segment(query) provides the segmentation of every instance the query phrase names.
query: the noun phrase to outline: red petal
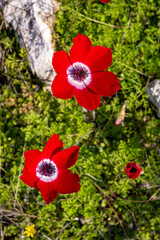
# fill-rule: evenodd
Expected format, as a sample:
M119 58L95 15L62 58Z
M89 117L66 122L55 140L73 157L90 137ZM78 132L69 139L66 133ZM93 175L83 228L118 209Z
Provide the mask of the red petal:
M52 202L54 201L54 199L58 197L58 193L56 189L54 187L53 182L47 182L49 183L43 182L40 180L38 183L38 187L41 193L43 198L47 205Z
M70 170L64 169L66 170L60 170L58 176L58 178L54 181L53 182L53 183L55 187L58 191L58 192L63 194L67 194L75 192L77 192L79 191L81 186L80 185L78 182L80 181L80 179L78 175L79 174L73 174Z
M55 155L54 156L52 160L53 160L56 165L58 169L69 168L73 166L76 162L78 157L79 151L79 147L77 146L73 146L73 147L66 149L60 152Z
M139 165L135 163L134 164L133 166L138 169L139 169Z
M128 178L129 177L132 179L134 179L138 177L142 171L142 168L140 169L135 173L129 176L128 174Z
M88 90L87 86L86 88L85 88L81 90L74 88L74 94L77 101L79 105L87 109L93 111L91 110L97 109L100 104L100 96Z
M66 73L67 68L71 65L70 62L70 60L68 54L64 51L57 51L59 52L55 52L53 55L52 61L53 67L55 71L57 74L60 73Z
M33 149L31 150L29 150L24 153L25 159L25 166L29 171L33 171L34 173L36 172L36 168L38 164L41 160L41 153L40 151L35 149L35 150Z
M73 45L70 51L70 57L72 64L75 62L79 61L80 62L84 62L84 61L88 55L92 47L92 43L89 38L83 35L79 34L78 35L78 36L73 39L74 44Z
M101 72L93 73L92 76L92 80L90 84L87 86L91 89L97 94L103 96L111 96L117 92L120 88L119 81L116 76L116 75L111 72L107 71L105 72Z
M101 2L106 3L110 2L110 0L100 0Z
M61 150L63 147L63 142L60 140L58 139L60 138L57 134L53 134L53 136L49 139L42 152L43 158L47 159L51 159L53 155L60 151L61 151Z
M52 89L53 96L57 97L58 98L64 99L68 99L72 98L73 94L73 86L68 83L67 75L65 74L60 74L56 75L52 83L51 89Z
M23 175L20 176L20 177L23 182L31 187L37 188L37 183L39 180L39 178L34 174L29 171L24 167L23 171Z
M101 46L95 46L94 48L93 46L89 54L84 63L89 67L92 73L94 72L106 70L110 65L112 62L112 53L110 48L108 48Z

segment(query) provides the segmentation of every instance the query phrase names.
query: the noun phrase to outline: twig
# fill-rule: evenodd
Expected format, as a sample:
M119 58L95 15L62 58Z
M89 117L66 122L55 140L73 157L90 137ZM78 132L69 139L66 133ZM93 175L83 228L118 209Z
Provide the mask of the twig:
M21 212L23 212L23 209L19 201L18 200L17 198L17 202L20 208ZM14 187L12 182L11 180L12 189L13 188L14 195L15 197L15 192ZM14 205L14 207L15 207L15 206Z
M1 72L4 76L9 78L13 80L14 80L18 81L16 80L23 81L21 80L29 82L34 82L32 80L38 81L39 80L42 82L52 82L52 80L47 79L33 78L34 79L30 78L30 80L24 79L26 78L18 77L14 78L6 73L5 72Z
M104 240L107 240L104 235L101 231L101 230L96 228L99 233Z
M104 130L112 118L112 116L113 116L116 104L117 92L116 93L116 94L114 102L114 106L110 117L104 127L102 131L101 132L101 137Z
M52 239L45 235L42 236L48 240L52 240Z
M67 222L65 226L64 225L63 230L62 228L59 234L55 239L55 240L59 240L59 238L62 233L65 229L66 228L71 225L71 222Z
M17 211L13 211L2 207L0 207L0 213L4 215L4 216L8 215L9 216L22 216L32 218L39 218L37 216L32 214L33 215L27 214L22 213L24 212L21 213L16 210Z
M107 26L114 28L121 28L123 27L119 26L108 24L104 22L102 22L98 20L90 18L80 13L77 14L79 15L93 22L94 22Z
M135 203L145 203L149 201L149 200L135 200L125 199L117 196L113 194L112 195L112 196L123 201L125 201ZM150 199L151 202L152 201L159 200L160 198L159 196L157 199Z
M84 174L86 175L95 180L96 181L101 182L103 181L96 178L88 173Z
M3 216L9 220L9 221L18 226L20 226L20 224L15 222L11 219L5 215L3 214L2 213Z
M75 20L78 9L81 2L81 0L79 0L77 5L75 13L71 24L66 38L63 46L62 49L63 50L65 46L67 41L72 27Z
M130 12L129 22L128 20L127 28L129 28L131 23L131 14ZM123 36L122 41L123 43L124 40L127 32L126 30Z
M153 76L148 75L140 71L125 64L124 63L118 62L120 64L138 73L144 76L148 77L153 78Z
M21 161L19 173L17 185L15 195L15 200L17 201L18 188L19 186L20 177L22 169L22 165L24 157L24 154L26 146L26 141L24 144L22 156Z
M151 77L152 76L149 76L147 81L145 87L146 88L150 81Z
M1 240L4 240L5 234L5 233L1 228Z
M143 209L145 207L148 202L152 200L154 196L156 196L157 193L160 192L160 187L147 201L143 206Z

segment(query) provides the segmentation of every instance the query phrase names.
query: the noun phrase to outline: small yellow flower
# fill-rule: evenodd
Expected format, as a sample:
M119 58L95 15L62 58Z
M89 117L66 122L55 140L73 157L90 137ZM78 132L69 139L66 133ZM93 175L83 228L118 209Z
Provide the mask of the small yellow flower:
M25 227L26 231L24 231L24 234L27 234L28 237L33 237L36 232L35 228L34 230L35 225L29 226L31 225L27 225L26 229Z

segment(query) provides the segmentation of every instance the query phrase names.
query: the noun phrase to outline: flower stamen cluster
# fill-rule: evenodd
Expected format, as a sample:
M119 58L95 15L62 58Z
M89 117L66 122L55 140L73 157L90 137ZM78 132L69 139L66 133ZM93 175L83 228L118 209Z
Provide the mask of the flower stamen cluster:
M58 172L56 165L49 159L45 159L41 161L40 161L36 169L36 173L37 177L41 179L41 181L47 182L51 182L55 179L57 178Z

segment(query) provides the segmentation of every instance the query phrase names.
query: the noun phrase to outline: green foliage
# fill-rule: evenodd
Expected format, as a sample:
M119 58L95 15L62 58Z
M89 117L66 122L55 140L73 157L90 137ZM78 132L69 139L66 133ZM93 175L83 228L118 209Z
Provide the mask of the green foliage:
M54 98L50 92L46 91L45 86L36 80L29 71L25 50L19 48L12 31L3 26L0 31L0 45L4 52L4 57L1 61L0 72L1 85L0 90L0 114L2 121L0 121L1 139L0 145L1 169L0 202L3 208L3 225L2 230L5 235L5 239L21 239L27 224L35 224L37 232L34 239L85 239L112 239L116 240L127 239L160 239L160 233L159 226L160 218L158 209L160 208L159 197L159 158L158 151L160 144L160 122L156 115L156 110L149 102L145 90L147 82L158 78L158 48L159 44L158 31L158 1L148 0L135 1L131 0L111 0L109 4L104 4L98 1L87 0L80 3L79 9L64 49L68 52L73 43L73 39L79 32L89 37L94 45L100 45L112 48L113 61L109 69L117 75L120 80L121 90L115 95L109 98L102 97L100 107L93 112L85 111L79 106L74 98L67 101ZM24 165L23 151L30 149L37 149L42 150L47 141L54 133L59 134L65 149L74 145L80 145L80 151L78 160L72 171L79 174L81 179L81 191L70 195L61 195L52 203L46 206L38 189L30 188L19 179L19 175ZM76 9L77 1L63 0L60 10L57 14L56 26L57 50L61 50L64 44ZM128 162L135 162L143 168L143 173L135 180L129 180L125 174L124 168ZM125 101L127 104L124 125L114 126L115 119Z

